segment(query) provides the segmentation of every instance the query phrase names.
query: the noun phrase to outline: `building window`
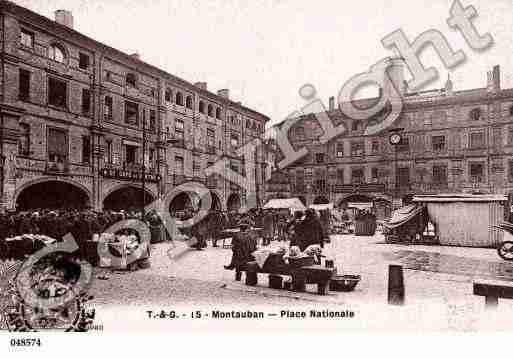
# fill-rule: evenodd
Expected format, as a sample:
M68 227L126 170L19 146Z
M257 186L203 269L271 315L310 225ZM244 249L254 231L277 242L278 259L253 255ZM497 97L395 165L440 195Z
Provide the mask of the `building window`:
M251 122L252 121L248 120L246 122L246 128L249 129L251 128Z
M203 114L205 114L205 105L203 101L200 101L199 104L199 112Z
M371 152L374 154L378 154L380 150L380 144L379 140L375 139L376 140L372 140L371 145Z
M213 107L210 103L207 108L207 114L209 117L213 117L214 115L213 111Z
M88 114L90 113L91 101L90 90L88 89L82 89L82 113L84 114Z
M512 104L509 108L509 115L512 116L513 116L513 106Z
M26 123L20 123L20 135L18 145L18 149L19 155L24 156L28 156L30 153L30 125Z
M336 179L338 184L344 184L344 169L337 169L336 175Z
M374 183L378 183L379 181L378 168L375 167L371 169L371 182Z
M433 151L444 151L445 149L445 136L441 135L439 136L432 136L432 147Z
M192 95L191 97L190 95L186 97L186 106L188 109L192 109L193 107L193 102Z
M513 160L509 160L508 163L508 180L509 182L513 182Z
M483 177L484 171L484 167L483 163L470 163L469 166L470 181L474 183L479 183L484 182Z
M296 127L295 128L295 136L296 138L301 140L305 138L305 134L304 127L302 126L298 126Z
M324 153L317 153L316 156L316 163L324 163L325 158L324 157Z
M469 116L471 120L480 120L482 116L482 113L480 108L475 108L470 111Z
M151 132L155 132L156 130L156 111L150 109L149 112L149 129Z
M175 138L179 140L183 140L184 138L184 123L182 120L176 119L175 122Z
M239 145L239 138L237 134L233 134L232 132L231 137L231 145L233 148L237 148Z
M104 159L105 163L110 164L113 162L113 156L112 145L112 141L110 140L106 142L106 146Z
M55 61L60 63L64 63L66 58L64 50L59 45L53 44L55 45L51 45L49 49L49 58Z
M352 127L352 131L359 131L361 128L361 122L357 120L355 120L354 122L353 120Z
M138 125L139 113L139 108L138 104L130 101L125 101L125 123L131 125L137 126Z
M165 102L169 102L168 103L172 101L172 93L171 89L167 88L166 87L165 94Z
M365 180L364 169L358 168L360 169L352 169L351 174L351 183L354 184L358 184L365 183Z
M34 48L34 33L31 32L24 29L22 29L21 32L21 37L20 41L22 45L30 48Z
M195 177L199 177L201 173L201 165L199 157L195 156L194 155L193 162L193 176Z
M53 78L49 78L48 86L48 101L49 105L59 107L66 107L67 103L67 83L63 81Z
M211 148L209 149L213 149L215 146L215 132L213 129L209 128L207 128L207 146Z
M64 130L50 128L48 131L47 147L48 153L48 161L56 163L63 163L67 162L68 154L68 149L67 134Z
M85 70L87 70L89 67L89 56L83 53L79 53L79 68Z
M88 136L83 136L82 139L82 163L88 164L89 162L90 164L90 158L91 148L90 137Z
M446 185L448 181L447 172L447 166L445 165L434 165L433 168L432 176L433 180L433 183L439 185Z
M137 83L137 79L135 74L133 73L130 73L126 74L126 83L127 85L132 87L136 87Z
M19 73L19 99L23 101L29 101L30 99L30 72L26 70L20 68Z
M364 142L362 141L359 141L355 142L351 142L351 156L363 156L365 152L364 149Z
M217 107L219 108L216 108L216 113L215 115L216 119L221 119L221 108Z
M344 144L342 143L337 143L336 146L336 157L340 158L344 156Z
M485 147L485 139L484 132L474 132L469 134L469 148L474 149L480 149Z
M175 174L178 175L183 175L184 173L184 158L179 156L176 156L175 159Z
M113 102L112 97L108 96L106 96L104 100L104 118L107 120L111 120L113 116Z
M409 170L411 170L407 167L399 167L398 169L397 167L396 181L396 185L400 188L408 188L410 183L410 177Z
M182 106L184 105L183 96L181 92L177 92L176 94L176 98L175 100L177 101L175 101L177 105Z
M125 163L128 165L135 165L137 161L137 146L127 145L125 145Z
M148 163L145 165L150 168L154 168L155 158L155 150L154 148L150 148L149 150L148 159Z

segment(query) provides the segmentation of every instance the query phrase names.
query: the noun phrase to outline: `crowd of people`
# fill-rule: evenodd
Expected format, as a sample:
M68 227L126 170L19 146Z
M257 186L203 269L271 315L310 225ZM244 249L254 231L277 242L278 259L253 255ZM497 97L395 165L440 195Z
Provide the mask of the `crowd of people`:
M68 233L72 234L75 240L79 243L92 239L94 234L102 233L115 223L129 219L135 219L144 220L150 227L153 242L173 239L171 234L165 229L161 219L154 210L143 215L138 211L118 211L106 210L102 211L67 209L50 210L46 209L38 209L33 211L13 212L0 214L0 240L26 234L39 234L60 240ZM227 236L223 231L230 228L236 228L243 222L254 228L259 228L265 246L273 240L290 240L293 245L297 245L301 248L305 247L312 243L322 244L327 235L325 225L321 225L323 219L318 217L315 211L296 212L292 217L288 211L251 209L245 213L229 212L216 210L212 210L200 220L193 222L191 226L180 228L183 234L197 239L196 248L201 249L207 247L207 241L211 240L213 246L217 247L219 240ZM195 213L189 210L178 213L170 213L172 217L182 221L192 218Z

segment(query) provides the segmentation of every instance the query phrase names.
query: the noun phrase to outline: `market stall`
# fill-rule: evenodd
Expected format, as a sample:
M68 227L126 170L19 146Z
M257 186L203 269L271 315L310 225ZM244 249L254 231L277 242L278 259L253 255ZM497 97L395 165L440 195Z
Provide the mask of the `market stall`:
M307 208L303 204L300 199L296 198L289 198L285 199L272 199L267 202L263 207L265 209L274 209L278 210L282 209L286 209L293 213L297 211L305 211Z
M413 201L426 207L429 218L435 225L436 231L440 244L444 245L478 247L496 247L502 240L503 233L494 229L494 227L504 220L504 207L507 202L507 197L503 195L483 195L461 194L453 194L451 195L434 195L414 196Z

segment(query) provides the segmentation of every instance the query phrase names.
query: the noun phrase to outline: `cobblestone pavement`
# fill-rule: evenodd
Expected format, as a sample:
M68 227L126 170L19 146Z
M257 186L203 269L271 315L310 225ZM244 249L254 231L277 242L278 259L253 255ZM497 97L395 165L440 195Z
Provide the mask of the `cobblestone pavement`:
M262 306L280 309L292 307L319 307L326 306L338 308L347 307L359 311L362 321L351 329L376 330L395 328L402 330L444 330L473 331L485 328L513 330L508 320L502 320L501 324L483 324L483 318L490 318L490 314L483 315L484 299L473 295L472 286L474 278L486 278L513 280L513 265L500 259L493 249L428 246L410 246L385 244L381 235L372 237L334 236L324 250L327 257L334 259L339 273L361 274L362 279L354 291L349 293L330 292L327 296L317 296L313 287L307 288L312 293L299 293L268 288L266 275L259 275L259 285L253 288L234 280L234 272L225 270L222 266L230 262L231 252L230 248L207 248L201 251L186 248L183 244L161 243L152 248L151 268L134 272L113 272L108 280L94 280L92 292L95 296L95 304L102 306L146 306L151 305L220 306L239 307L245 309ZM400 310L387 305L387 284L388 266L391 262L403 264L406 290L406 306ZM501 301L499 308L510 312L500 318L510 318L513 313L513 301ZM280 324L286 328L286 322Z

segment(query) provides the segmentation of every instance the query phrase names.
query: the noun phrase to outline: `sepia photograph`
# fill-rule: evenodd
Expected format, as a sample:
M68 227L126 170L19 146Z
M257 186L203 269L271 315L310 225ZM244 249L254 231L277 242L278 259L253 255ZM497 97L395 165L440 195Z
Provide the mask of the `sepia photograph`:
M504 0L323 1L253 0L0 0L0 331L7 347L18 351L39 350L55 332L85 332L97 335L202 331L208 333L297 332L308 333L483 333L513 330L513 29L513 2Z

